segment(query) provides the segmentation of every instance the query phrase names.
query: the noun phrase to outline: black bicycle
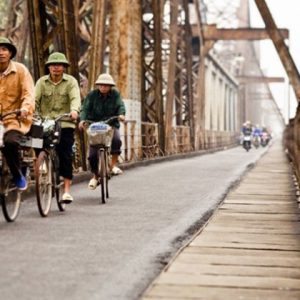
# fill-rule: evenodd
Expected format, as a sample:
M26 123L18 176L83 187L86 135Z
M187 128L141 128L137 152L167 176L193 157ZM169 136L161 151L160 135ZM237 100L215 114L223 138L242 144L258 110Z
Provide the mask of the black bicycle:
M41 216L46 217L50 210L53 196L54 197L55 195L58 208L61 212L65 210L65 204L60 202L64 187L63 179L62 181L59 174L59 159L55 149L60 140L61 127L60 124L61 121L70 121L70 114L63 114L54 119L45 119L41 121L43 128L43 149L39 152L35 166L35 186L38 209Z
M110 155L110 151L111 143L113 135L113 128L108 123L118 118L118 116L114 116L104 121L97 122L88 120L84 122L90 125L87 130L88 141L90 146L97 147L98 151L98 183L101 187L101 200L102 204L106 204L106 200L109 196L108 183L111 176L109 167Z

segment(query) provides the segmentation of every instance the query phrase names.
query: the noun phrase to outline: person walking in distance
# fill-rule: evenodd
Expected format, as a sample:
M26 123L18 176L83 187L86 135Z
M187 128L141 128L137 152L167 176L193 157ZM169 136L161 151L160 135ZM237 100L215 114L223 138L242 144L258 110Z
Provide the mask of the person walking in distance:
M97 88L91 91L86 97L82 106L80 117L79 129L83 129L85 126L85 121L88 120L96 122L99 121L104 121L114 116L118 116L118 119L112 120L109 124L114 128L114 132L111 147L111 153L112 157L111 162L111 171L113 175L117 175L122 174L122 170L116 166L118 158L121 153L121 146L122 144L119 131L120 125L120 121L125 121L125 112L126 112L124 103L119 92L115 87L115 83L111 75L106 73L104 73L99 75L95 83ZM98 164L97 147L93 146L90 146L89 157L88 157L93 177L90 181L88 187L92 190L96 188L98 184Z
M27 190L27 182L24 174L22 174L19 155L19 145L23 135L29 132L32 122L32 116L35 108L34 95L34 83L31 75L27 68L22 64L12 60L18 51L8 38L0 37L0 112L3 114L20 109L20 116L11 115L3 120L4 123L5 131L3 139L4 147L2 148L2 152L6 160L12 175L14 183L19 190Z
M37 81L35 89L35 98L37 111L43 118L47 117L54 120L60 114L70 113L70 117L73 121L77 120L81 103L79 86L77 80L72 76L65 73L66 68L70 65L64 54L59 52L54 52L49 57L45 65L48 67L50 74L43 76ZM73 156L72 147L74 143L74 137L75 123L64 121L61 124L61 136L60 141L56 148L59 158L59 173L64 179L64 193L61 200L62 203L70 203L73 201L73 197L70 192L70 189L73 176L72 157Z

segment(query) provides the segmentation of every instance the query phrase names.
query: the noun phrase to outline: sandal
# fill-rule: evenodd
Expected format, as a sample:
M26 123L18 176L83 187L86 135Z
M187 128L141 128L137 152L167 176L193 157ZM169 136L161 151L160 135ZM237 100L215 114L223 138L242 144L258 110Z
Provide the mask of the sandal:
M115 166L115 167L112 168L112 171L111 171L113 175L119 175L123 173L123 171L119 168Z
M95 190L98 185L99 185L99 181L93 177L89 182L88 187L90 190Z
M69 204L73 202L73 198L69 193L65 192L63 195L61 200L59 201L62 203Z

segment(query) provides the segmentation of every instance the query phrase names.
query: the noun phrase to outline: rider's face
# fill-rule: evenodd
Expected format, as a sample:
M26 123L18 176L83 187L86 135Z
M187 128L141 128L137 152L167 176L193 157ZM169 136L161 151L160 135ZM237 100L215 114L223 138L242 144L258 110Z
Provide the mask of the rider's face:
M101 84L99 84L98 87L99 91L103 94L105 94L109 93L109 92L111 89L111 85Z
M0 47L0 63L6 63L10 61L12 53L6 46L2 45Z
M49 65L49 71L51 76L61 76L64 72L65 68L63 64L53 64Z

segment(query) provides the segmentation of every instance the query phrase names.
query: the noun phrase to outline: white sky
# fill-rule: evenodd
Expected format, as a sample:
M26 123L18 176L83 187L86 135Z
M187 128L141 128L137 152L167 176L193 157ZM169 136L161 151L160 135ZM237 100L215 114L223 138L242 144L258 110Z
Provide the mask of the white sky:
M289 29L290 37L288 43L290 48L290 52L297 67L300 71L300 0L267 0L266 1L275 21L276 25L281 28L285 28ZM282 66L281 62L275 49L271 41L263 41L261 44L261 65L266 74L270 76L277 76L286 77L286 73ZM293 117L294 115L297 102L296 101L293 90L288 91L288 84L277 83L275 84L271 84L271 88L274 96L285 117ZM251 13L252 27L264 27L264 24L258 11L254 0L250 0ZM290 112L288 115L288 108L290 105ZM290 102L288 100L290 94ZM241 0L246 1L248 0Z

